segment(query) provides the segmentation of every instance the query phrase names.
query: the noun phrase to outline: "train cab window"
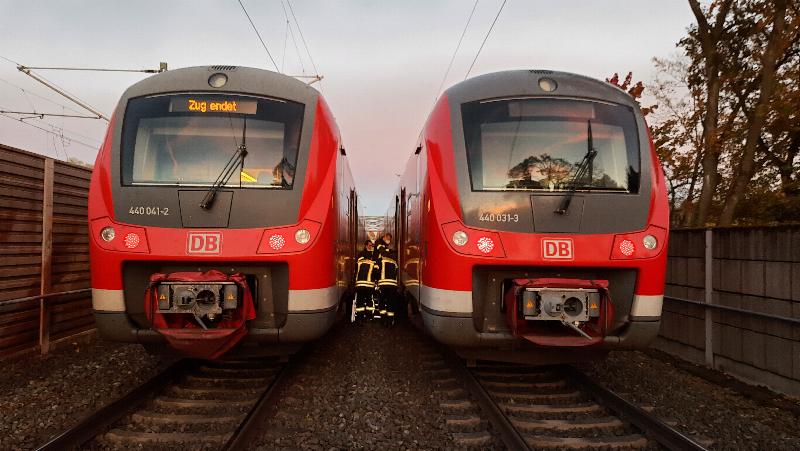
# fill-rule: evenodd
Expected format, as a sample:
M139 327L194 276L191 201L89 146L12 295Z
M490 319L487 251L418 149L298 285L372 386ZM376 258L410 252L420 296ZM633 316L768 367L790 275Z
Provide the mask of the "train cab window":
M226 186L248 188L291 189L294 181L304 106L298 103L234 95L180 94L139 98L130 101L125 113L121 156L123 185L207 186L212 185L241 144L245 144L247 153L242 164Z
M635 193L639 190L640 164L638 133L632 109L624 106L609 103L569 99L514 99L468 103L462 105L462 116L472 191L566 191L575 188L582 191L614 191Z

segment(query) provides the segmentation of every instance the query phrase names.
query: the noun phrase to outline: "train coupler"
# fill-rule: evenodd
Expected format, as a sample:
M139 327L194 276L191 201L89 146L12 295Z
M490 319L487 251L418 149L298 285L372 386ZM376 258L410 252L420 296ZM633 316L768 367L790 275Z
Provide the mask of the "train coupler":
M198 358L213 359L219 357L238 343L246 334L245 321L255 319L255 309L250 291L244 275L238 273L229 275L215 270L204 272L179 272L167 274L153 274L150 278L150 283L145 295L145 313L152 324L152 328L164 336L171 346L187 355Z
M514 335L538 345L572 347L593 345L602 342L613 320L613 307L608 290L608 280L595 280L552 278L514 279L505 294L505 307L508 323L511 327Z

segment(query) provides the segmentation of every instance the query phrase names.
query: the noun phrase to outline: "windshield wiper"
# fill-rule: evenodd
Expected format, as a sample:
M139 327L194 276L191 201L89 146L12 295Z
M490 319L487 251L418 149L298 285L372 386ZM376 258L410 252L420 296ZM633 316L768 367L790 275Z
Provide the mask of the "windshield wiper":
M206 210L210 209L213 204L217 192L229 181L231 177L240 166L243 169L244 160L247 154L246 139L246 118L244 118L242 141L221 172L203 198L199 206Z
M589 119L588 126L587 152L578 166L574 175L568 184L569 192L562 200L558 209L554 210L555 214L565 215L569 208L572 199L578 187L578 181L583 179L588 170L589 176L589 186L591 186L593 171L592 163L597 154L597 152L593 145L593 138L592 133L591 122Z

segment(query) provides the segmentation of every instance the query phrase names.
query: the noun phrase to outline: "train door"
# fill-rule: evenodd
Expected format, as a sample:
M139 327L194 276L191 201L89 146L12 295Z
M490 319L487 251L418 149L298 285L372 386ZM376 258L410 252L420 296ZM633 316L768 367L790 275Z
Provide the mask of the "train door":
M408 218L407 210L406 193L406 189L402 188L399 200L399 216L398 221L400 229L399 232L399 239L402 244L404 249L405 249L408 244L407 235L407 216Z
M350 255L353 259L357 253L358 230L357 197L354 189L351 189L349 195L349 210L348 214L349 218L348 230L350 246Z
M346 252L347 254L345 260L346 261L344 278L347 282L348 290L354 289L354 280L355 264L357 252L358 228L357 201L355 190L350 188L348 198L348 209L347 214L348 218L347 229L347 240L348 240Z
M401 215L400 214L400 206L399 197L395 195L395 204L393 218L393 229L392 233L396 240L398 263L398 268L402 268L403 256L405 245L400 232L401 227L400 222Z

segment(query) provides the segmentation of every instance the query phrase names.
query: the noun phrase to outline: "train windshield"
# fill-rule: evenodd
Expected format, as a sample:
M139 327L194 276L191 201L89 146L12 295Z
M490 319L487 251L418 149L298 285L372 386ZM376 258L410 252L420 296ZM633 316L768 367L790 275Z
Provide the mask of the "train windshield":
M461 106L470 177L473 191L569 191L573 189L584 191L595 190L603 191L638 192L640 163L638 134L633 113L630 108L614 104L571 99L517 99L467 103Z
M129 103L125 114L121 156L123 185L210 186L216 181L228 162L241 146L246 146L246 157L225 186L229 187L291 189L294 181L304 108L302 104L247 96L207 94L178 94L133 99Z

